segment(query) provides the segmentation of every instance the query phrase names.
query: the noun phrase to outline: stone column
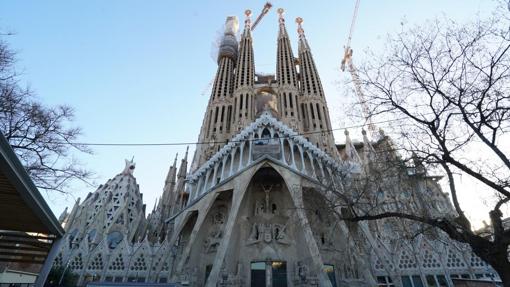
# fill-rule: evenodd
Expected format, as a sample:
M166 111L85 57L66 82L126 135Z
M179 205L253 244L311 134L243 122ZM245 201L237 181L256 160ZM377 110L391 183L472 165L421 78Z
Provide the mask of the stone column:
M224 232L224 236L218 248L212 265L212 269L210 273L205 286L208 287L216 287L219 277L221 268L222 268L227 251L230 244L232 234L241 204L247 189L251 175L245 172L245 173L237 178L233 192L232 198L232 202L229 213L227 221L225 225Z
M317 242L316 242L307 217L305 212L302 193L302 188L300 184L294 184L289 187L291 196L294 204L296 208L296 212L301 226L304 234L305 240L311 256L313 265L311 269L316 272L317 272L320 284L321 287L333 287L327 275L324 271L324 266Z
M191 249L197 237L197 235L212 206L219 193L215 193L214 195L210 196L206 199L204 198L205 203L199 211L196 223L195 224L190 235L189 241L184 249L181 257L177 265L176 274L181 274L183 266L187 261L190 254Z

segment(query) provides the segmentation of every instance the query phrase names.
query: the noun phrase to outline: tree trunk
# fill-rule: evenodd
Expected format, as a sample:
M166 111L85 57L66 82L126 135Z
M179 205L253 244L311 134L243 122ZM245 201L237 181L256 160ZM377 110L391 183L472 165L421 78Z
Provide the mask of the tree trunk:
M505 252L500 252L496 255L491 258L483 259L487 262L495 269L502 281L504 287L510 287L510 263L508 259L508 254L506 250L503 251Z

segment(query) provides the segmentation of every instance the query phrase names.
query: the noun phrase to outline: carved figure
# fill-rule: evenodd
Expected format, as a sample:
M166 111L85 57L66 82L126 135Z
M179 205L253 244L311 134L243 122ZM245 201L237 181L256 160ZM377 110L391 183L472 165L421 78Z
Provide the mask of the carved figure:
M270 243L272 240L272 231L271 224L260 224L263 225L263 238L266 243Z
M222 236L222 231L218 229L214 229L216 230L211 231L207 239L206 239L204 243L205 251L206 253L215 252L220 244Z
M299 280L304 283L307 281L308 268L302 261L298 261L297 266L297 272Z
M255 204L255 215L262 215L265 211L265 203L261 200L257 200Z
M290 244L290 243L285 232L287 226L285 225L277 224L273 224L273 232L274 238L278 243L285 244Z
M257 243L261 241L261 231L258 223L253 223L252 227L251 228L250 234L248 238L246 246L247 245L251 245Z

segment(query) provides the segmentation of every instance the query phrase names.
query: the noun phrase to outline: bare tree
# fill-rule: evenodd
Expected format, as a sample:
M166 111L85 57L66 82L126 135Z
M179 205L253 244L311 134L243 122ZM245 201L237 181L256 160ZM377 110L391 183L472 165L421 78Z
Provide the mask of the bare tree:
M91 152L86 146L74 143L81 133L79 128L71 127L74 115L72 108L65 106L47 107L38 102L30 89L21 87L14 67L15 59L15 54L4 41L0 41L0 130L7 139L24 165L28 173L38 188L63 192L70 181L75 180L87 180L91 174L78 163L71 155L71 149L75 149L81 152Z
M359 69L360 78L373 117L399 118L399 123L394 131L397 135L394 139L404 162L411 158L428 168L440 171L446 175L455 215L416 213L396 208L361 208L361 203L346 199L352 211L345 219L353 221L375 220L387 218L403 218L436 227L448 234L450 238L470 245L474 253L487 262L498 272L505 286L510 286L510 263L508 257L508 250L510 242L510 228L504 226L502 207L510 202L510 136L508 132L510 127L510 20L505 6L501 5L490 17L465 24L460 24L444 19L436 20L423 25L405 30L394 36L390 36L386 50L381 53L373 54ZM495 199L489 214L491 225L490 234L473 231L471 225L458 200L464 190L459 189L455 177L457 173L466 175L481 183L487 196Z

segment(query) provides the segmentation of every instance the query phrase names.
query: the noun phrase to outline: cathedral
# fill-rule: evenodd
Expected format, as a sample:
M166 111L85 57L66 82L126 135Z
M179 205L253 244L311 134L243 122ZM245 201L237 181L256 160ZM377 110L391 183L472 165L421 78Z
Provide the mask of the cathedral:
M66 230L65 240L54 264L79 276L78 285L83 286L97 281L120 285L129 281L141 284L160 283L164 286L251 286L255 287L306 286L399 286L412 287L435 286L453 286L452 278L493 278L495 273L492 268L470 251L469 247L450 240L445 234L432 229L412 236L405 236L410 224L395 219L364 222L351 222L340 219L346 211L338 202L338 197L357 196L350 182L370 173L374 166L399 157L390 138L382 132L370 139L366 132L361 133L359 141L352 140L345 130L345 144L335 144L328 107L316 64L300 18L297 18L298 50L295 57L282 10L278 9L278 24L276 73L272 76L256 74L250 14L247 10L243 31L239 34L237 17L227 17L217 59L218 67L194 154L188 168L188 151L178 164L177 157L169 169L162 194L157 203L147 216L142 194L135 178L135 163L127 160L124 169L59 217ZM417 162L414 167L405 170L386 168L399 175L399 183L388 181L386 187L367 191L369 197L394 198L398 208L455 216L448 194L442 191L437 176L432 176Z

